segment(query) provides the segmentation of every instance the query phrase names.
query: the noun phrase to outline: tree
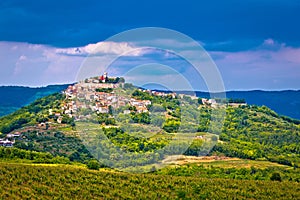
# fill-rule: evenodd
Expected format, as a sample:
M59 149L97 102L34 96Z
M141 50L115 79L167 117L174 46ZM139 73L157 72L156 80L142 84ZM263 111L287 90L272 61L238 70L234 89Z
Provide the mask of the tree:
M165 109L162 105L158 104L153 104L153 106L152 106L150 111L153 113L156 112L165 112L166 110Z
M202 105L203 104L202 99L203 98L198 98L198 104Z
M113 108L110 104L108 107L109 113L111 116L113 113Z
M157 116L155 116L155 115L151 117L151 124L155 126L162 127L162 125L165 121L164 117L159 115Z
M119 78L118 83L125 83L125 79L122 77L117 77Z
M167 119L163 126L163 129L167 132L171 133L173 132L177 132L177 129L178 131L180 125L180 121L172 119Z
M280 181L281 183L282 180L281 175L277 172L275 172L271 175L270 180L275 181Z
M211 140L215 142L218 141L218 136L214 135L211 137Z
M100 166L100 165L97 160L90 160L87 164L88 169L97 170L99 170Z

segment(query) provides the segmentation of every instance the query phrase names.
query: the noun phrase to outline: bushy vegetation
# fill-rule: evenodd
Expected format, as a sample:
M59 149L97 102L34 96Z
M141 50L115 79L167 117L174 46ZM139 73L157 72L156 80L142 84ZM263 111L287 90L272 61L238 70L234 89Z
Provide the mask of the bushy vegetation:
M172 139L167 137L169 136L159 135L155 136L157 137L148 138L140 137L136 137L123 131L119 128L104 128L104 133L112 143L122 148L122 150L125 150L129 152L152 152L159 149L163 148L167 143L168 145L168 139Z
M156 174L168 175L177 176L188 176L206 178L224 178L229 179L250 180L261 180L284 181L291 181L300 182L300 169L296 168L287 168L280 166L269 166L261 167L263 166L235 167L230 167L230 163L226 163L226 161L223 162L225 163L219 166L210 163L206 164L190 164L178 166L170 166L154 172Z
M0 175L1 179L0 186L0 197L6 199L50 199L54 198L63 199L299 199L300 194L299 183L293 182L289 182L242 180L212 179L189 177L182 177L161 175L143 174L134 174L89 170L82 168L67 166L35 166L15 164L8 164L0 163Z
M54 156L50 153L45 153L32 151L15 148L10 148L0 147L0 160L22 160L22 162L27 161L25 160L35 163L40 163L59 164L69 164L70 162L71 161L67 158L59 156Z
M265 159L287 165L298 167L300 163L300 148L299 144L300 140L300 127L296 124L285 120L280 117L273 111L264 106L260 107L256 106L242 106L244 107L235 108L229 107L226 112L227 112L222 132L219 139L225 142L219 143L215 146L214 151L223 153L228 156L251 159Z
M17 148L34 151L42 152L46 152L50 153L55 156L62 156L67 158L72 161L85 162L92 158L89 152L86 148L82 143L82 142L77 136L63 133L58 131L46 131L42 132L36 131L29 131L22 133L22 138L18 139L14 145Z
M88 169L97 170L99 170L100 166L99 162L97 160L91 159L93 160L88 161L87 166Z
M51 109L56 109L59 111L61 107L62 100L64 99L64 95L57 93L54 94L46 97L44 97L39 99L30 104L31 105L26 106L11 114L0 118L0 132L4 133L5 134L22 127L26 125L34 125L37 123L41 122L46 121L50 118L57 118L54 115L50 116L48 110ZM72 123L72 120L67 120L66 118L66 123Z

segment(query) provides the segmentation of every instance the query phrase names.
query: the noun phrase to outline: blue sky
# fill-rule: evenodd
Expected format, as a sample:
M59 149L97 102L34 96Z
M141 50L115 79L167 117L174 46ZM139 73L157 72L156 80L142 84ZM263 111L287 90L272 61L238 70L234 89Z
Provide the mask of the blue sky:
M156 0L148 1L67 1L61 0L41 1L1 0L0 5L0 57L1 61L0 70L0 85L24 85L35 86L74 81L77 72L83 57L66 53L62 55L62 51L66 52L73 48L83 48L102 41L115 34L129 29L149 26L169 28L183 33L200 42L209 53L219 68L227 90L241 90L262 89L267 90L300 89L300 28L299 24L300 16L300 1L259 0L195 1L160 1Z

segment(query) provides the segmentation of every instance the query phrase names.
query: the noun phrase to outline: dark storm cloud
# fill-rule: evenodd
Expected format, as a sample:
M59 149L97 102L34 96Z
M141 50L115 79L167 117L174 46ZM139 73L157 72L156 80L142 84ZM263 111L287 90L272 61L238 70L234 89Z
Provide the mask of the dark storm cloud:
M296 46L300 45L299 37L300 33L300 28L297 24L300 17L300 1L276 1L264 0L260 1L252 0L241 1L237 0L217 1L160 1L156 0L144 2L140 1L65 1L58 0L46 1L18 0L0 2L0 40L7 41L17 41L41 44L45 44L62 47L81 46L103 40L112 35L130 28L149 26L156 26L170 28L184 33L197 40L200 40L206 43L208 49L237 51L243 49L247 49L255 46L265 39L270 38L285 42L291 46Z

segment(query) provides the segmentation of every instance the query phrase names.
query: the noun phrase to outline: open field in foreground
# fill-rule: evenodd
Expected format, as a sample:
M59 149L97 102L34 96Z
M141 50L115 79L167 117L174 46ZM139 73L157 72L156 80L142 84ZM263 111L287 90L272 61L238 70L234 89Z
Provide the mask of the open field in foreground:
M97 171L88 170L81 167L61 165L40 165L0 163L0 199L98 199L299 199L300 195L300 184L296 182L289 182L242 180L213 179L186 177L146 174L133 174L101 170Z

